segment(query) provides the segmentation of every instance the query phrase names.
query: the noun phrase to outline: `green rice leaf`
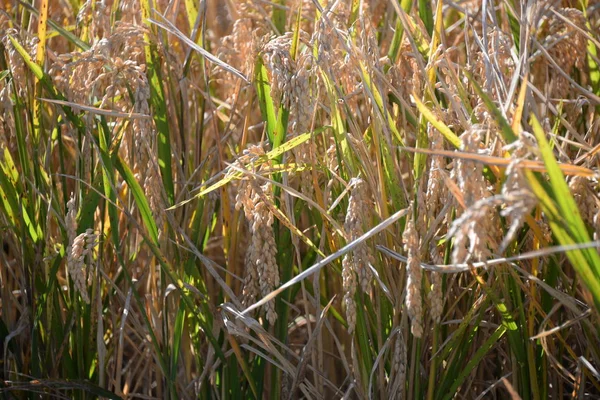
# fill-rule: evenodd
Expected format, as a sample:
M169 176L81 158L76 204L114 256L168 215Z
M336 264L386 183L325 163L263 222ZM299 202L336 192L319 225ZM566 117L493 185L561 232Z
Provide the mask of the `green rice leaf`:
M158 155L158 165L160 169L163 183L169 205L174 204L175 195L173 175L172 170L170 129L168 120L167 105L164 90L162 83L163 79L159 54L156 48L157 44L152 42L151 36L147 33L144 33L145 43L144 49L146 58L148 80L150 84L151 94L151 101L154 120L157 131ZM142 17L149 30L151 29L150 14L150 5L148 0L141 1Z
M277 123L277 118L274 105L274 102L271 96L271 88L269 82L267 70L263 63L262 57L258 56L256 61L255 68L255 83L262 117L266 125L266 131L269 141L273 144L273 148L277 148L283 141L283 134L276 131Z
M156 245L158 242L158 230L150 208L149 204L142 188L135 178L133 173L126 163L125 163L120 156L116 156L113 161L115 167L119 172L129 187L139 209L140 214L151 238Z
M275 28L280 35L286 31L285 27L286 23L286 0L274 0L274 4L272 14L272 21Z
M502 133L507 143L511 143L518 139L517 135L513 131L511 126L506 119L500 110L472 76L472 75L465 71L465 75L466 75L473 86L477 94L484 102L487 108L492 114Z
M561 245L569 245L577 243L586 243L591 240L581 217L578 208L566 182L563 174L555 158L542 127L536 117L532 113L531 123L542 157L547 169L549 180L549 187L545 188L532 173L528 174L529 182L541 203L543 209L550 221L552 231ZM570 250L566 253L572 265L592 294L596 307L600 312L600 257L595 249Z
M446 125L441 120L437 118L431 110L425 105L414 95L414 99L418 109L425 118L428 121L432 124L434 128L438 130L455 148L460 149L462 146L462 142L458 136Z
M445 394L443 398L444 400L448 400L453 398L458 389L465 381L468 377L479 365L485 356L498 342L506 332L508 328L504 325L500 325L494 332L482 345L480 345L474 355L470 357L467 363L456 378L450 388Z

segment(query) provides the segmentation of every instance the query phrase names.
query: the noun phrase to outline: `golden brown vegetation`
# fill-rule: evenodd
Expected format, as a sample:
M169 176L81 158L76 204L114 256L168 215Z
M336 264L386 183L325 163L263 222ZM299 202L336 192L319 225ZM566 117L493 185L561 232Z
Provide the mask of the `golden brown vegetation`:
M598 160L600 141L600 5L597 1L217 0L36 0L32 2L0 0L0 398L271 398L296 399L600 398L600 286Z

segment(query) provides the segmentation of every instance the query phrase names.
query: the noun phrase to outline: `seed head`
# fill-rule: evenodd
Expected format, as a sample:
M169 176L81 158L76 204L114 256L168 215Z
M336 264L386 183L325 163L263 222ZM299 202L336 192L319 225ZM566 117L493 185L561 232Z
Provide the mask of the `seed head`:
M407 253L407 271L406 294L405 303L407 312L411 320L411 331L414 336L418 338L422 337L423 331L422 285L422 270L420 264L420 243L417 231L415 228L413 219L409 219L406 224L405 229L403 234L404 248Z
M236 197L236 209L243 209L249 224L251 241L246 253L245 263L246 275L244 282L243 297L243 303L247 305L252 303L258 295L265 296L280 285L278 267L276 259L277 251L273 228L274 216L270 208L273 203L273 197L271 185L268 181L261 186L255 177L249 177L241 181L238 193ZM265 315L270 324L274 324L277 317L273 301L269 301L264 307ZM247 159L262 152L252 148L245 156Z
M357 277L363 292L369 292L372 275L369 265L372 261L372 256L366 243L362 242L354 250L346 255L342 262L342 276L345 295L344 300L349 328L349 333L353 333L356 320L356 306L354 302L354 297L357 287ZM345 220L344 227L348 241L352 241L363 235L363 225L369 214L368 210L370 201L366 189L366 184L361 178L353 178L349 184L351 188L348 207Z
M89 303L90 301L88 293L87 277L86 256L87 256L90 264L93 263L93 249L97 243L97 236L92 229L88 229L87 231L77 236L69 247L68 249L67 264L69 274L73 280L75 289L79 292L84 302Z

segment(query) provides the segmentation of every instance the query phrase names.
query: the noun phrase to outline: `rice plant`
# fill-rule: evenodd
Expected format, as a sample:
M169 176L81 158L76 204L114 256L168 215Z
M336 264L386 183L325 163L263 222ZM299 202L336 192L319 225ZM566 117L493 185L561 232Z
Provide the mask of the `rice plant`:
M86 399L498 399L600 399L600 204L598 175L600 139L600 2L593 0L472 1L350 0L0 0L0 399L61 398Z

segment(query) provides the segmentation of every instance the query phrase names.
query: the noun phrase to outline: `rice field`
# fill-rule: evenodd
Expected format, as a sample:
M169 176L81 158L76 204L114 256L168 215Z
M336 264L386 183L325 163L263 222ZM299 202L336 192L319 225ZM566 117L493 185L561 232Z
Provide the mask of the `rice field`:
M0 0L0 399L404 399L600 399L600 158L600 2L593 0L221 0Z

